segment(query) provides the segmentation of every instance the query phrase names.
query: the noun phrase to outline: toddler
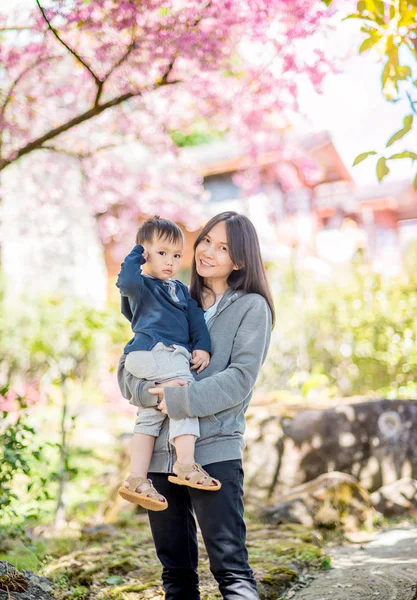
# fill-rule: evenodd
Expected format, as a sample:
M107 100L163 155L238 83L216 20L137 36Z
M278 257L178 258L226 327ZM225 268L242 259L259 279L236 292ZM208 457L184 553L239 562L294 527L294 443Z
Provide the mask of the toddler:
M160 383L179 378L191 383L194 379L189 368L200 373L210 362L211 344L202 309L191 296L186 285L174 278L180 269L184 243L183 233L175 223L156 216L142 223L135 238L137 244L123 262L116 284L121 292L121 313L130 321L134 335L123 350L126 355L125 369L136 377ZM131 470L123 486L119 488L119 494L125 499L150 510L165 510L168 506L166 499L156 491L147 475L153 451L155 439L159 434L166 415L155 408L138 408L131 448ZM203 490L216 491L222 486L219 481L210 477L194 459L195 440L199 437L199 422L197 417L178 420L169 419L169 438L176 451L177 459L173 468L174 475L168 478L171 482Z

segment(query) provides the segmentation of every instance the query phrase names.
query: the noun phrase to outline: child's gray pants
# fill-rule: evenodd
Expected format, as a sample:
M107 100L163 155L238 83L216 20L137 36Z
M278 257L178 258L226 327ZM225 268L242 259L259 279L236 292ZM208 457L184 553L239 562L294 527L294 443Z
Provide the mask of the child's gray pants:
M133 351L127 354L125 364L127 371L139 379L154 380L162 383L174 379L183 379L192 383L194 379L190 371L191 354L182 346L167 347L160 341L151 351ZM141 433L158 437L162 424L167 416L155 408L142 408L138 407L137 416L133 433ZM200 431L198 418L186 418L179 420L170 419L169 426L170 433L169 437L171 444L179 435L192 435L199 437Z

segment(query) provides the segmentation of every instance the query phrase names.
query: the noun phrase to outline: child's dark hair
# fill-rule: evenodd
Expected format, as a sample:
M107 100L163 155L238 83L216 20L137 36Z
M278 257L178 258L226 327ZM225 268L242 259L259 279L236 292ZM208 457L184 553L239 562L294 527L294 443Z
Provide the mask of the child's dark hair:
M171 243L184 242L184 236L180 227L170 220L160 218L157 214L153 217L148 219L141 224L137 232L136 239L136 243L141 245L152 242L155 236L158 239L164 238Z

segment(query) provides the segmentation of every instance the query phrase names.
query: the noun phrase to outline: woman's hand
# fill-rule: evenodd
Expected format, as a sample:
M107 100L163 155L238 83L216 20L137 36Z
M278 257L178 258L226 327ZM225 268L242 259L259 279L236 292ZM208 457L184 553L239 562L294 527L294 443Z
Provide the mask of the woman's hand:
M179 379L175 379L158 385L159 386L151 388L147 391L153 395L158 396L156 408L162 412L162 413L168 415L165 400L165 396L164 387L172 387L189 385L187 381Z
M155 387L148 390L150 394L158 396L156 408L162 412L162 413L167 414L164 389L161 387Z

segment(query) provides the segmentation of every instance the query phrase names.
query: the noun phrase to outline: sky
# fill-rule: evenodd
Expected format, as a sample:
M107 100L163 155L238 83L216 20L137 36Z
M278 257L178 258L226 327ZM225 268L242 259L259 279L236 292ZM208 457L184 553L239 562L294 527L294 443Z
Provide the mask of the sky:
M338 152L355 181L363 183L377 183L374 165L377 160L372 157L352 168L353 161L358 154L371 150L375 150L384 153L385 145L390 136L402 127L403 118L409 111L405 105L388 103L382 95L380 87L380 67L369 57L360 57L349 60L345 66L344 73L340 75L328 75L323 87L323 94L319 95L308 89L302 95L300 102L301 111L306 114L306 121L313 130L328 130ZM390 180L414 177L411 161L390 162L392 172L385 180ZM415 132L390 147L389 154L405 149L416 150L417 141Z
M361 41L358 32L358 23L350 20L337 25L336 31L329 38L329 52L333 43L339 56L352 54L343 60L341 73L336 75L328 75L324 82L322 95L316 94L308 84L302 89L300 99L300 109L304 116L304 124L311 131L327 130L330 134L337 150L355 180L360 183L377 183L375 172L375 159L371 157L361 164L352 168L353 159L359 154L371 150L383 152L386 142L393 133L401 128L404 115L410 111L404 103L391 104L382 97L380 80L381 66L370 53L355 55ZM409 160L401 160L390 163L392 172L384 181L408 178L412 179L415 173ZM407 137L393 145L389 151L398 152L406 148L416 151L417 143L416 129ZM0 0L0 7L2 11L35 5L35 0Z
M330 74L325 79L322 94L318 94L306 85L300 97L300 109L305 116L306 122L311 130L328 130L338 152L355 181L362 183L377 183L375 171L376 158L371 157L353 168L352 163L357 155L370 150L375 150L387 156L405 149L417 151L417 136L416 129L386 150L384 146L393 133L402 128L404 116L411 111L407 102L403 101L396 103L387 102L382 94L380 77L383 67L371 52L356 54L364 35L358 32L359 21L350 20L341 23L329 41L338 45L338 51L345 54L345 59L341 62L342 72L336 75ZM391 172L383 181L390 181L397 179L413 178L416 171L409 160L390 161Z

